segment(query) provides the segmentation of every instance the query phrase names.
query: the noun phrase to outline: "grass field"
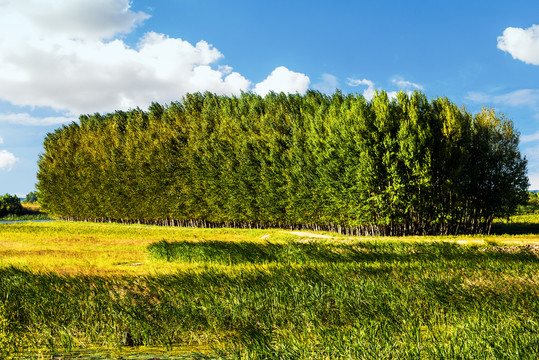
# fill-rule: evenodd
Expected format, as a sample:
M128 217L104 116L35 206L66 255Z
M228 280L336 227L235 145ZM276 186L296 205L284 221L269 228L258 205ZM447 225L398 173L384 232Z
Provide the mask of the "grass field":
M349 238L343 237L323 238L293 234L279 230L196 229L67 222L34 223L0 224L0 354L7 358L104 358L140 359L144 358L309 359L391 359L396 358L447 359L538 359L539 353L539 233L528 234L480 236L392 238ZM498 231L518 228L518 223L537 224L537 217L532 216L512 224L498 224Z

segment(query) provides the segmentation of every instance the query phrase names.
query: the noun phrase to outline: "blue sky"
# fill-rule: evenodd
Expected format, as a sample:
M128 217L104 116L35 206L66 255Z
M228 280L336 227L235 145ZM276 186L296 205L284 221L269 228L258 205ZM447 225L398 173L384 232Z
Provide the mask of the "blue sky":
M347 93L362 93L369 99L375 88L390 92L421 90L430 98L444 96L475 114L484 106L490 106L513 120L521 135L521 151L527 157L531 189L539 188L539 1L453 1L449 2L403 1L289 1L158 0L2 0L0 4L0 192L23 195L34 190L36 165L45 135L65 123L76 121L80 114L111 111L136 107L146 108L153 101L165 103L180 99L186 92L207 91L234 95L246 90L264 94L271 90L304 93L309 87L331 94L336 87Z

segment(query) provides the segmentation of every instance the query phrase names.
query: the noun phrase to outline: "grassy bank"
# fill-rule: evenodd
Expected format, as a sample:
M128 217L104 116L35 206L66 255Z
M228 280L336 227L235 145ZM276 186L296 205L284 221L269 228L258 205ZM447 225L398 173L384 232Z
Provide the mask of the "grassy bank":
M317 238L274 230L181 229L103 224L54 222L0 225L0 353L46 355L100 350L119 357L135 351L159 352L161 358L283 358L362 359L421 358L536 359L539 355L539 235L503 235L484 237L379 238Z

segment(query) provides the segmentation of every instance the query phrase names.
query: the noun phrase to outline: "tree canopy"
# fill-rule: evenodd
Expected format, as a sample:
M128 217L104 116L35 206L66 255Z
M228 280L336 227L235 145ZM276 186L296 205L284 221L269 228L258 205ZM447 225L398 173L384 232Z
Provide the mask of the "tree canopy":
M204 93L188 94L180 101L164 106L154 103L147 112L140 109L82 116L79 122L66 125L47 135L39 162L38 185L40 203L45 211L63 218L201 226L282 227L337 231L350 234L395 235L477 233L489 232L494 217L507 217L528 198L527 163L518 150L519 136L511 121L486 108L474 116L445 98L429 100L420 92L400 93L392 100L385 91L377 92L370 102L360 95L336 93L331 96L309 90L304 96L271 93L264 97L249 93L233 97Z
M34 191L27 194L23 201L27 203L34 203L38 202L38 197L36 192Z

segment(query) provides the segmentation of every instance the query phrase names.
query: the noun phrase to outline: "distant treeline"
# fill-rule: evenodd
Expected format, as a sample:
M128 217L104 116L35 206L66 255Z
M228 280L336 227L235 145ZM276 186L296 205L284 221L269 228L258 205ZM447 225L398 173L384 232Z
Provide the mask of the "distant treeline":
M175 225L249 227L277 227L337 231L348 234L392 235L487 233L494 218L512 214L520 203L526 203L528 182L526 164L518 149L519 136L510 121L486 108L474 116L443 97L429 101L420 91L410 95L400 92L393 101L382 90L370 102L360 95L345 95L339 92L331 96L310 90L304 96L271 93L265 97L246 92L239 97L218 96L210 93L190 94L166 107L155 103L149 109L80 116L80 124L73 123L47 135L39 162L38 185L40 203L46 212L67 219L132 222Z
M517 214L539 213L539 192L535 191L529 191L528 194L528 199L526 203L526 204L519 206L518 209Z

